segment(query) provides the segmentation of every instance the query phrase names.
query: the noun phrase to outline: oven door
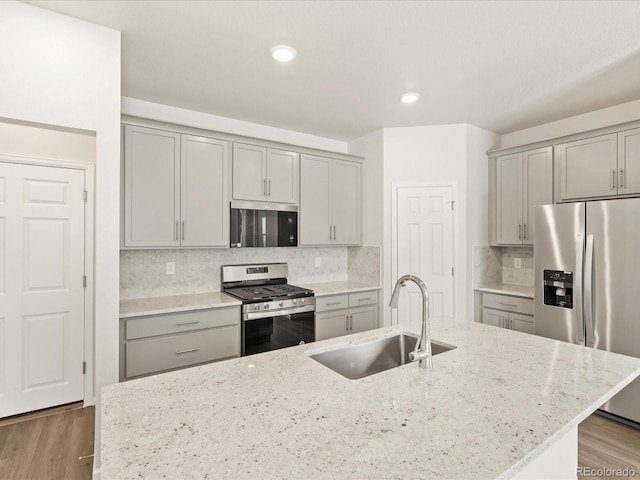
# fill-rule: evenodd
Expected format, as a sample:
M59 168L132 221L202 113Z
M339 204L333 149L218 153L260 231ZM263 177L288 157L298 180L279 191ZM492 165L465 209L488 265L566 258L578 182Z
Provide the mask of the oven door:
M269 351L315 341L315 311L308 312L279 315L242 321L242 356Z

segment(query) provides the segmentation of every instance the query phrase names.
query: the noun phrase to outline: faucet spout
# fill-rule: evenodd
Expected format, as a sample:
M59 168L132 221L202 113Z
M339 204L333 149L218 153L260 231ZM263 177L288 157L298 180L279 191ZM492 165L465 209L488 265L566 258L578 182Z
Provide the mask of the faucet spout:
M409 359L412 361L418 361L421 368L432 369L432 357L430 337L429 314L429 297L428 290L425 284L419 277L412 275L406 275L399 278L394 288L389 306L392 308L397 308L401 287L405 286L407 281L411 281L417 285L421 291L422 301L422 328L420 340L416 344L414 351L409 353Z

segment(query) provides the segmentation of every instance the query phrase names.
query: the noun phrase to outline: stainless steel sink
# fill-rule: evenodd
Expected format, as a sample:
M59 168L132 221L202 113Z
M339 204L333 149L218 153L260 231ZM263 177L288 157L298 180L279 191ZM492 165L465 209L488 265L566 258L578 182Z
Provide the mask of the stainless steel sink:
M409 363L411 363L408 354L415 348L418 338L414 336L405 334L399 334L348 346L335 350L310 355L311 358L349 379L358 379ZM432 356L451 350L456 347L450 347L431 342Z

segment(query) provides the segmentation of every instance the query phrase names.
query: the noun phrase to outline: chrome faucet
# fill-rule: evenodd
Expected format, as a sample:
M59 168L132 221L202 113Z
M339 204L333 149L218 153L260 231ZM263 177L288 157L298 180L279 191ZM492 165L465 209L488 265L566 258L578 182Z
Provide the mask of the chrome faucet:
M409 357L410 361L419 361L419 368L432 369L432 357L430 337L429 318L429 297L428 290L425 284L419 277L412 275L405 275L398 279L394 288L392 296L389 305L392 308L397 308L400 292L400 288L405 286L407 281L412 281L419 287L422 295L422 330L420 339L416 344L415 349L409 353Z

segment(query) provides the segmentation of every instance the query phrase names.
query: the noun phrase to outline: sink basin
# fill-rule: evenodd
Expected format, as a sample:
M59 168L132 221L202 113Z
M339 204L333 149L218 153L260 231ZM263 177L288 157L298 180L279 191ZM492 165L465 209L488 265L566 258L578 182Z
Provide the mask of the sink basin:
M310 355L311 358L349 379L358 379L410 363L408 355L415 347L418 340L415 336L404 334L400 334L348 346L340 349ZM449 347L431 342L432 356L451 350L456 347Z

